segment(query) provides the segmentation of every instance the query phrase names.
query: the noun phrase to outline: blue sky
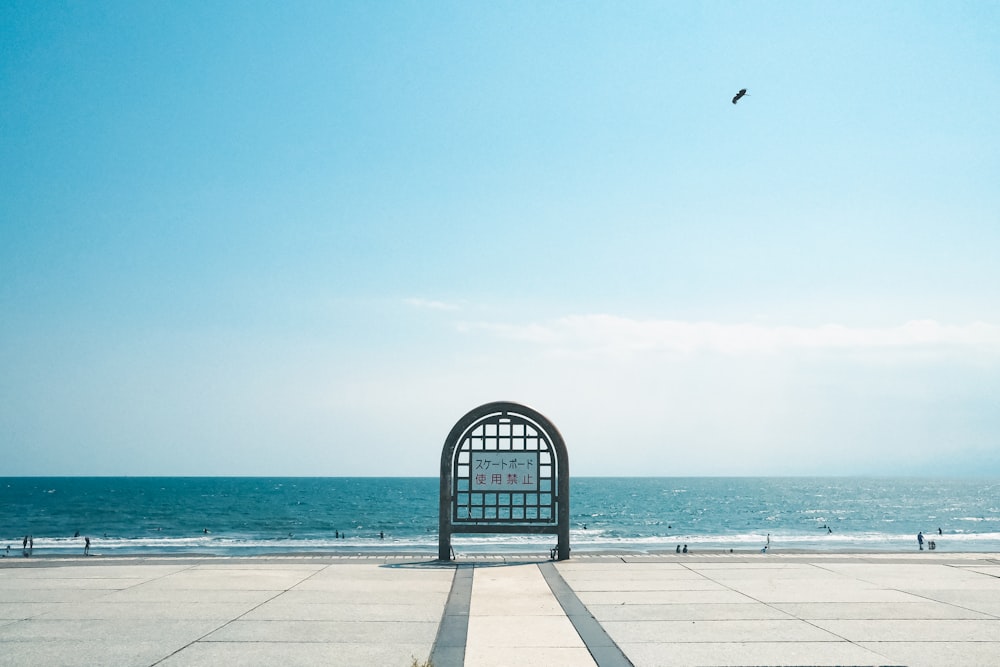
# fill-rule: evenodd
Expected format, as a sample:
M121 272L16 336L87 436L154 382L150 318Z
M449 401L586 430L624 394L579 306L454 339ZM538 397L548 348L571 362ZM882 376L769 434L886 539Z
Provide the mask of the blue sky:
M1000 5L988 2L448 3L2 2L0 14L0 431L4 475L435 475L443 439L462 414L487 401L526 403L552 419L567 441L575 475L1000 475ZM734 106L729 99L744 86L750 94Z

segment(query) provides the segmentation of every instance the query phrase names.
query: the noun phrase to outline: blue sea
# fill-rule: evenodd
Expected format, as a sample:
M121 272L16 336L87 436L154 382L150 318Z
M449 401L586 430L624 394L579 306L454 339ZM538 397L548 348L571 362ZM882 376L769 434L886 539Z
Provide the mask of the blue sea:
M368 553L437 555L438 478L286 478L196 477L186 478L32 477L0 479L0 554L9 543L12 555L19 555L23 536L33 536L35 556L82 554L84 537L91 537L93 554L112 555L191 554L195 555L344 554ZM574 478L571 482L572 552L667 553L686 543L692 551L758 551L770 537L770 551L786 550L871 552L916 551L918 530L935 541L938 550L957 552L1000 552L1000 479L826 478ZM455 553L547 553L555 536L488 535L454 537Z

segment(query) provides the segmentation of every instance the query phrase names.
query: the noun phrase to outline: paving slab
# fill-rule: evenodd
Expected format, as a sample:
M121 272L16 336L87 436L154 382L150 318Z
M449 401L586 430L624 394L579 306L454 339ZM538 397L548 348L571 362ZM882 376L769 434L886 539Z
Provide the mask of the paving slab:
M563 611L537 565L526 564L503 567L476 568L473 581L464 664L468 667L486 667L512 665L526 665L580 667L596 664L573 624Z
M300 619L275 621L250 621L237 619L213 632L202 637L199 641L248 642L274 642L351 643L376 644L389 639L410 644L425 643L430 647L437 630L437 620L430 622L400 621L309 621Z
M811 642L807 643L771 642L722 642L718 643L656 643L626 644L621 646L635 667L662 667L666 665L673 667L746 667L750 666L789 667L800 667L807 665L815 667L871 666L896 664L878 653L867 648L844 642Z
M34 591L87 590L96 592L121 590L148 583L150 579L142 578L46 578L34 576L29 578L9 579L4 582L4 589L13 593L24 590Z
M578 581L600 580L606 577L609 573L613 573L616 580L621 581L633 580L643 582L649 582L663 580L697 580L702 579L703 575L691 568L681 564L673 563L645 563L629 564L629 568L622 568L623 562L579 562L569 561L560 564L560 572L567 581L571 578Z
M190 563L167 565L155 565L141 564L141 569L135 568L139 563L124 565L97 559L89 561L90 565L76 565L62 561L47 561L37 559L26 566L0 569L0 577L8 577L19 580L30 579L54 580L59 579L130 579L140 575L142 579L149 580L188 569L194 565Z
M504 568L476 568L474 576L473 593L470 606L470 617L486 616L494 619L510 617L516 619L526 616L563 616L562 609L535 565L520 565Z
M879 620L867 619L865 620L813 620L815 625L851 642L906 642L929 641L952 642L1000 642L1000 619L986 620L969 620L937 619ZM1000 662L1000 653L997 658Z
M305 565L227 561L207 564L179 562L171 567L89 563L83 568L56 564L23 569L5 569L0 584L1 612L14 618L0 622L0 664L89 665L220 664L261 664L261 657L271 653L279 664L392 664L409 665L413 658L424 660L430 653L455 567L425 570L384 568L380 563L353 563L326 578L357 590L358 603L325 586L297 592L308 597L295 600L296 588L332 565L328 562ZM48 602L11 602L11 598L52 599Z
M990 619L991 615L954 605L931 601L919 601L900 603L838 603L834 602L806 603L778 603L767 606L774 609L780 610L792 616L811 620L834 619L875 619L882 620L891 619L904 620L927 619Z
M241 616L241 620L266 621L352 621L397 622L417 621L438 623L441 618L441 610L444 604L444 596L438 595L431 599L425 599L422 603L386 604L375 602L364 604L306 603L298 602L286 595L253 608Z
M601 623L618 645L632 644L642 642L669 643L780 642L828 642L843 639L835 634L800 619L755 619L751 620L735 620L607 621Z
M58 602L45 602L25 601L17 602L11 601L7 598L5 589L0 584L0 588L4 593L4 599L0 603L0 620L21 620L36 617L50 612L70 603Z
M212 570L225 570L232 571L236 570L273 571L299 571L317 573L326 569L327 563L299 562L291 562L284 560L277 562L272 562L257 560L239 560L221 559L217 561L210 560L198 562L190 567L196 567L199 571Z
M959 590L936 589L930 590L914 589L913 593L923 598L967 609L976 611L996 617L1000 617L1000 594L996 591L991 589L981 590L973 590L969 589Z
M996 565L975 565L957 564L955 567L995 577L1000 579L1000 564Z
M284 591L296 586L309 578L314 572L310 570L277 570L269 568L214 569L202 569L192 568L142 583L143 588L177 590L219 590Z
M280 642L218 642L194 644L158 663L157 667L259 667L264 664L285 667L360 667L364 666L409 667L415 658L421 663L427 658L428 650L424 643L412 644L401 642L388 642L379 644L361 643L296 643L284 641Z
M994 579L983 588L976 579L993 575L989 558L955 567L952 560L874 559L844 556L814 560L806 555L789 559L730 561L686 559L682 566L704 578L703 591L668 590L677 580L677 562L642 563L641 570L630 561L602 566L568 562L557 565L577 594L634 665L887 665L916 663L913 651L900 651L898 646L929 640L933 646L960 646L958 663L949 662L942 651L932 651L941 664L997 664L997 655L982 650L997 648L998 617L988 613L1000 599L993 591ZM634 590L636 580L649 583L643 590Z
M594 615L608 621L670 621L741 620L763 620L790 619L798 616L770 605L758 604L709 604L696 603L692 604L642 604L588 605Z
M101 637L113 638L114 642L127 644L148 641L152 636L158 641L174 644L191 637L200 637L218 628L221 621L214 619L181 620L164 623L157 620L124 618L107 620L81 619L34 619L6 625L0 628L0 643L13 642L86 642Z
M822 585L818 583L810 587L785 583L777 585L762 585L753 583L741 584L732 581L730 585L733 590L753 600L770 604L805 602L889 603L920 602L923 598L917 595L894 589L881 588L847 582L842 585Z
M757 600L742 593L720 586L715 590L649 591L623 591L605 590L599 591L581 590L574 586L577 595L588 607L592 605L619 605L694 604L756 604Z
M995 554L752 554L591 556L557 563L498 555L445 563L379 557L155 558L28 559L0 565L0 666L31 664L62 666L122 665L128 667L225 665L408 665L432 655L445 657L437 667L516 665L574 666L733 665L994 665L1000 653L1000 558ZM445 634L443 619L458 619Z
M138 587L106 594L99 601L116 604L137 602L174 603L178 604L207 602L216 603L236 603L259 604L278 595L280 591L229 588L219 589L205 589L189 588L176 590L164 585L156 587ZM77 597L72 601L89 600L87 595Z
M683 578L665 578L651 577L643 579L639 578L611 579L588 579L577 576L567 577L567 581L573 581L574 585L585 589L590 592L608 591L617 592L624 592L635 591L639 592L668 591L710 591L725 590L725 586L719 583L700 576L695 576Z
M99 590L74 588L70 589L40 589L7 587L5 580L0 587L3 593L2 599L5 604L15 604L13 605L41 603L84 602L109 593L118 592L118 589Z
M1000 579L993 575L968 568L944 567L933 564L898 564L889 569L884 566L868 564L836 563L825 566L830 570L880 587L889 588L932 590L939 589L960 590L964 589L975 590L989 589L1000 593Z
M183 647L157 640L125 642L103 638L69 642L64 641L0 642L0 667L23 667L27 665L43 665L47 667L86 667L151 666Z
M257 603L233 603L199 602L170 603L138 602L116 603L102 600L96 602L78 603L62 603L50 606L48 610L36 617L45 620L141 620L178 621L212 619L221 620L231 619L246 613L255 607Z
M428 576L396 576L390 580L371 578L349 578L349 574L334 577L318 575L302 581L295 586L296 591L319 591L361 599L365 596L376 595L387 592L392 593L403 590L410 594L417 594L422 591L431 594L440 592L442 583L450 582L452 574L442 577L437 573L428 573Z
M510 667L514 664L518 667L586 667L595 663L589 651L584 647L531 647L509 646L507 647L477 647L467 650L465 663L466 667Z
M296 588L282 593L274 599L283 603L308 604L338 604L359 606L370 604L393 605L401 605L419 603L424 604L443 605L447 595L447 584L439 584L442 590L430 592L423 591L416 593L406 590L403 586L389 588L378 592L352 591L303 590Z
M802 580L819 581L843 581L844 577L827 566L819 566L811 563L770 561L757 563L691 563L686 566L692 571L701 573L717 581L729 579L747 582L758 580L771 580L794 581Z
M865 642L858 645L886 657L887 664L904 665L911 667L992 667L1000 663L1000 642L933 642L909 641L907 642Z

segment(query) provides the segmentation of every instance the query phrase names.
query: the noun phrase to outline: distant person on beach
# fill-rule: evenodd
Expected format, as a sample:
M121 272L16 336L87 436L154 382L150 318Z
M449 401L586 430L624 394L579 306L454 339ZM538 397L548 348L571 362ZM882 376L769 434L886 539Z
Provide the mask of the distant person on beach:
M942 531L942 530L939 526L938 531L939 536L943 534Z
M766 545L769 546L770 542L770 535L768 532L766 539Z
M688 546L685 544L683 547L682 553L688 553Z
M681 547L679 543L676 547L676 553L681 553Z
M90 539L89 537L85 537L85 541L84 554L85 556L89 556L90 544Z
M923 550L924 538L922 531L918 533L917 537L918 545L920 550Z

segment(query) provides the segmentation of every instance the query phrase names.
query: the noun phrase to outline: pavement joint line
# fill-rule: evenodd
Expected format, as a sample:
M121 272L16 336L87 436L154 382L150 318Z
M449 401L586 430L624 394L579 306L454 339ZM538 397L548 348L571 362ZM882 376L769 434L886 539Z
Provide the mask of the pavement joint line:
M884 656L876 650L865 646L818 624L808 619L802 618L795 614L791 614L774 605L722 582L717 581L706 573L690 568L686 568L692 572L696 572L705 578L733 592L751 599L756 603L793 617L795 619L837 638L842 642L853 645L872 653L886 660L891 660L888 656ZM815 569L839 575L842 574L821 564L811 563L810 565ZM882 667L906 667L894 665L891 661L883 663Z
M436 667L464 667L475 565L475 563L454 565L455 570L451 587L430 655L430 662Z
M589 611L558 571L553 562L538 563L538 567L550 589L596 663L597 667L634 667L632 663L599 622Z
M211 635L239 620L248 614L264 605L269 603L306 581L316 576L321 572L330 566L325 567L315 571L288 588L276 591L274 595L245 611L234 618L230 618L220 625L189 642L175 651L152 663L150 667L155 667L171 657L204 640ZM180 571L186 571L198 567L197 562ZM161 579L170 576L169 574L152 580Z

